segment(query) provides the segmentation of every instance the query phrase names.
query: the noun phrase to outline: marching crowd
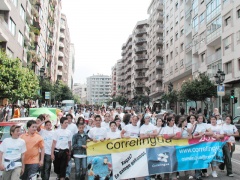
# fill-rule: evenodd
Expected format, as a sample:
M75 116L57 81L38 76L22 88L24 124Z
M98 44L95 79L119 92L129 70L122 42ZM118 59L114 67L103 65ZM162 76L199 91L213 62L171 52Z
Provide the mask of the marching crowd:
M227 176L233 177L231 158L235 148L235 137L239 135L237 128L232 123L232 117L227 115L225 119L222 119L218 109L214 108L214 113L207 120L203 114L197 114L191 110L188 115L178 115L167 113L160 115L153 113L147 108L144 113L136 114L133 110L129 110L123 113L121 106L115 109L92 109L82 108L75 113L71 109L68 114L58 113L58 119L52 122L47 114L39 115L36 121L31 120L27 122L27 132L21 135L21 127L14 125L10 128L10 133L11 137L4 139L0 147L0 168L3 172L3 180L15 180L20 178L24 180L31 180L36 179L39 174L43 180L48 180L50 177L51 165L54 164L54 171L57 175L58 180L70 179L73 160L75 164L75 179L83 180L88 176L93 176L94 179L100 179L100 177L93 174L88 174L88 169L92 167L87 167L87 142L91 141L95 142L104 141L109 139L128 138L137 138L144 139L162 136L166 139L196 139L203 140L206 138L211 138L217 141L224 140L228 141L223 148L224 162L219 164L216 160L211 162L211 175L218 178L217 169L224 170L226 166ZM203 176L208 177L207 168L200 170L196 170L194 175L189 171L184 172L188 179L195 179L200 180ZM150 177L143 177L147 180L152 178L159 179L179 179L179 172L168 174L154 175ZM104 179L110 179L113 173L111 173Z

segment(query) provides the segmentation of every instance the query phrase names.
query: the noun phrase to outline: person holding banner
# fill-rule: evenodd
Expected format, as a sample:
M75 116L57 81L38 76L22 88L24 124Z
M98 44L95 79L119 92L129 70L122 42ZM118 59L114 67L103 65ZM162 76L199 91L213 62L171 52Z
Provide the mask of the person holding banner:
M160 137L161 136L163 135L163 131L164 127L163 124L164 126L163 121L161 118L158 118L156 121L156 125L157 133Z
M140 138L142 139L153 138L158 136L158 133L156 127L154 125L150 123L150 116L149 114L145 114L144 119L141 123L140 132Z
M236 127L236 126L231 124L232 122L232 118L231 116L227 116L225 120L225 125L224 123L222 127L224 132L225 137L227 140L227 142L223 147L224 163L220 164L219 167L223 171L226 164L227 173L227 176L232 177L234 176L232 172L232 166L231 159L232 155L235 150L235 137L240 135L239 134L239 133Z
M102 119L100 115L96 115L95 118L94 123L95 121L95 127L91 128L88 133L88 137L95 142L100 141L104 141L106 138L107 132L106 128L102 127L101 126Z
M121 137L124 138L137 138L139 137L140 129L138 125L137 127L138 118L137 116L133 116L132 121L132 123L125 126L124 126L122 131L121 132Z
M163 137L166 139L176 139L176 140L181 138L181 134L180 130L175 124L175 120L173 116L169 116L168 118L167 116L167 125L164 129L163 133ZM164 174L164 178L167 179L169 179L170 174L173 178L171 179L175 180L177 179L176 175L178 174L176 173L169 174L168 173Z
M119 133L122 133L118 130L117 129L117 125L115 121L111 121L113 122L110 122L109 127L110 125L110 130L111 131L107 132L107 136L106 139L120 139L121 138L121 134Z
M212 130L213 134L212 138L214 138L214 140L221 141L221 140L224 136L224 132L223 131L222 126L218 126L217 123L217 118L214 116L213 115L210 119L211 124L208 124L208 127ZM217 165L217 161L215 161L213 160L211 164L212 166L212 176L214 177L218 177L216 170Z

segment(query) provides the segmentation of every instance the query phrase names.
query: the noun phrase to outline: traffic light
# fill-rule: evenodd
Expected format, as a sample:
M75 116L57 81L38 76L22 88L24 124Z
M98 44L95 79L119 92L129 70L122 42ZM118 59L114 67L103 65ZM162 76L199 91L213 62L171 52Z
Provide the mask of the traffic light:
M231 99L234 99L234 90L231 90Z
M235 105L238 101L238 98L236 97L234 97L234 103Z

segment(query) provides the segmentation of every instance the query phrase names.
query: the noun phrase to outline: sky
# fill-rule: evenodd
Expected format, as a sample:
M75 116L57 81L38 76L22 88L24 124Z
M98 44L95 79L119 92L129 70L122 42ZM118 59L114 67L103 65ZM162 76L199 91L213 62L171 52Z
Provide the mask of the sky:
M75 46L75 64L74 83L86 83L86 78L90 76L98 74L111 75L111 69L117 61L119 59L121 59L121 47L126 41L128 37L132 32L137 22L148 18L147 10L152 0L62 0L62 13L66 14L69 28L71 41Z

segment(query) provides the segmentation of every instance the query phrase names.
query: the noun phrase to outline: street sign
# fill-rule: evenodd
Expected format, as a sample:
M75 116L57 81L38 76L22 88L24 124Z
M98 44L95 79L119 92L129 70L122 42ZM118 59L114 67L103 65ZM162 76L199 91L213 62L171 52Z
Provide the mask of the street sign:
M218 85L217 88L217 95L220 96L225 96L225 87L222 85Z
M50 92L45 92L45 99L50 99Z

